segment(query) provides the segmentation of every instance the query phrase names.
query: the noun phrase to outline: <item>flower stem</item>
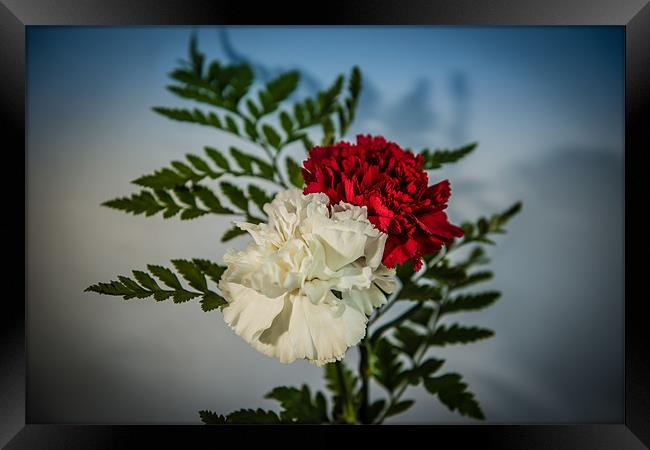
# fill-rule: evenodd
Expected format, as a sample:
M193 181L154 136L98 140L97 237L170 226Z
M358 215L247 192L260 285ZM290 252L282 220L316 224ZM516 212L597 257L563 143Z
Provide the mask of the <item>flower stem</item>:
M440 316L440 312L442 307L447 301L449 297L449 291L447 290L442 300L438 305L433 316L431 318L427 327L427 335L421 346L416 351L413 360L413 368L420 366L429 347L428 343L431 337L435 332ZM406 381L399 389L395 395L391 393L389 405L388 406L380 417L375 423L380 424L385 420L387 412L396 404L397 404L409 385Z
M361 395L359 413L360 423L365 424L369 423L368 416L369 386L369 378L370 374L368 356L368 347L365 338L359 347L360 351L360 355L359 372L361 380Z
M380 327L375 330L370 339L371 343L375 343L381 336L384 332L395 326L400 323L422 307L424 302L418 302L413 306L396 318L386 323Z
M356 412L352 403L352 400L348 391L343 370L343 363L340 361L336 361L335 364L338 385L341 398L342 416L344 423L356 423Z

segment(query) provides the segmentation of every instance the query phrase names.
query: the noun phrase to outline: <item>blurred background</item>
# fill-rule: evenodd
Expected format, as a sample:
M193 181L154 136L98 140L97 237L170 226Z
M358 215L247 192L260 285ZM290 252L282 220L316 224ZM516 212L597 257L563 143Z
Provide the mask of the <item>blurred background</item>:
M246 236L222 245L218 239L234 217L209 215L190 221L128 215L99 206L103 201L137 191L130 181L208 145L224 149L239 142L209 127L173 122L152 112L150 107L187 105L166 91L167 75L186 54L189 36L196 31L200 50L225 62L249 62L262 82L289 68L302 71L301 97L329 85L337 75L359 64L365 79L357 118L348 136L374 132L413 149L460 146L478 140L478 150L458 163L430 173L431 182L449 177L453 192L448 212L454 224L501 211L520 199L525 207L489 252L496 277L484 288L501 290L504 296L490 309L457 317L464 323L494 328L496 337L476 344L443 348L436 356L447 358L445 369L462 373L491 423L611 423L623 420L623 240L624 38L623 27L151 27L143 28L27 27L27 279L27 410L30 423L197 423L200 408L226 413L243 407L277 409L276 404L262 397L275 386L307 383L314 388L323 388L322 370L302 361L287 365L258 353L227 328L219 312L203 313L195 300L185 304L121 299L82 292L88 285L174 258L207 258L220 262L226 247L245 248ZM473 423L453 413L419 387L410 389L404 398L417 399L414 407L386 423ZM356 365L356 350L350 350L346 362ZM382 391L373 385L373 397Z

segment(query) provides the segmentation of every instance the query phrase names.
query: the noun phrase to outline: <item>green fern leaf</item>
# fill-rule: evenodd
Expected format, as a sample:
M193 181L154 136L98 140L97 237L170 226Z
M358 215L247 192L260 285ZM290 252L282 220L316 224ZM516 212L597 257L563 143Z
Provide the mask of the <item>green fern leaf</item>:
M466 344L489 338L494 336L494 332L488 329L477 327L464 327L457 324L454 324L448 327L444 325L439 326L429 340L429 344L439 346L443 346L453 344Z
M248 200L242 190L236 186L230 183L226 182L221 182L220 185L221 189L224 194L231 202L235 206L239 208L244 211L248 211Z
M423 155L424 159L423 169L427 170L440 168L444 164L453 163L468 155L477 147L478 143L472 143L460 148L452 150L446 149L432 151L428 149L423 150L421 153Z
M446 405L451 411L458 411L461 415L483 420L485 417L480 407L473 394L467 390L468 387L466 383L462 382L462 376L456 373L450 373L437 377L430 378L424 381L425 388L430 393L438 396L442 403Z
M304 181L302 176L301 167L297 162L290 158L286 158L286 167L290 182L296 187L300 188L304 186Z

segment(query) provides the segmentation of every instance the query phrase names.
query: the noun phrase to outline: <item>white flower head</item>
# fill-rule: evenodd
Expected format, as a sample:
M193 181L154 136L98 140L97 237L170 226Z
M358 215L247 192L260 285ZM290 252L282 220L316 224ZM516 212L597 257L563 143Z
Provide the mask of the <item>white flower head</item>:
M278 193L272 202L263 206L270 222L257 225L240 222L235 223L251 234L254 240L245 251L230 250L223 256L227 267L220 281L219 286L228 305L223 308L223 316L227 324L258 351L287 363L304 358L318 366L342 359L348 347L355 345L365 336L367 320L373 309L386 303L384 292L391 293L395 286L395 270L384 267L381 262L387 235L372 226L368 220L366 208L343 203L329 206L329 198L323 193L304 195L297 189Z

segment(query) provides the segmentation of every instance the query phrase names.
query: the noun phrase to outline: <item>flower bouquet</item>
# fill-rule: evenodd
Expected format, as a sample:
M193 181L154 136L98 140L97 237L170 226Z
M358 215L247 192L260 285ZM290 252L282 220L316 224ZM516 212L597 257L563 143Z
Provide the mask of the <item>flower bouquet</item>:
M219 310L226 324L257 351L287 364L302 358L324 369L329 395L311 392L309 387L276 387L265 397L280 402L281 412L247 408L223 415L206 409L198 413L205 424L282 423L349 423L378 424L409 409L415 401L402 398L408 387L420 384L451 410L476 419L485 418L478 402L459 373L440 373L445 362L430 355L433 348L453 344L466 344L493 336L491 329L441 323L456 312L475 311L492 305L501 294L495 291L468 293L466 287L492 278L492 272L474 270L479 265L488 263L483 246L494 243L489 235L504 232L504 225L521 207L519 202L503 212L458 226L451 224L445 212L452 190L447 179L430 184L428 171L456 161L474 151L475 143L459 149L413 152L381 136L359 135L354 143L343 140L354 118L362 87L361 72L355 67L347 79L340 75L326 91L289 104L301 76L293 70L259 86L249 64L224 65L215 60L207 64L193 36L189 48L189 58L169 74L174 83L167 88L181 98L207 106L211 110L157 107L153 110L171 119L208 126L258 146L264 158L230 146L228 158L222 151L206 146L205 157L187 154L187 162L175 161L167 167L133 180L144 189L130 196L107 201L103 205L137 215L172 217L188 220L208 214L240 216L222 238L223 243L246 233L251 243L242 251L228 250L220 263L204 259L172 260L174 270L153 264L107 283L96 283L85 290L108 295L182 303L198 298L203 312ZM307 158L300 164L282 153L284 148L295 143L304 146ZM343 360L352 346L360 351L358 370L352 370ZM465 258L452 261L449 254L466 245ZM398 315L388 313L398 303L409 305ZM381 387L385 395L371 394L371 382ZM211 189L207 183L218 184L219 190ZM319 135L319 146L311 141Z

